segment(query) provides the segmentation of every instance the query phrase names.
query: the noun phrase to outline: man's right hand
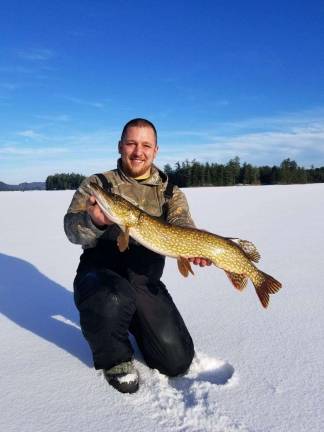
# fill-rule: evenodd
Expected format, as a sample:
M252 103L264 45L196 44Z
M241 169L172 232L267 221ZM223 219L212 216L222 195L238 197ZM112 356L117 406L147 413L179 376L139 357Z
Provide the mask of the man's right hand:
M95 196L90 196L87 201L86 207L87 211L90 216L92 221L98 228L102 228L107 225L112 225L113 223L102 211L96 201L96 200Z

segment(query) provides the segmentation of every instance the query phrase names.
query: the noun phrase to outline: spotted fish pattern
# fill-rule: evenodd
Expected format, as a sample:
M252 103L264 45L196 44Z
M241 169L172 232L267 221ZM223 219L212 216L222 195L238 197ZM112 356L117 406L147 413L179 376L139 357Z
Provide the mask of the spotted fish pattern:
M195 228L178 226L164 222L149 215L120 196L103 190L98 184L90 183L89 188L96 197L97 202L105 214L122 229L118 242L121 250L125 250L128 245L129 236L147 248L163 255L176 258L181 275L188 276L189 272L193 273L188 258L193 257L201 257L209 260L216 266L224 270L235 288L243 291L249 278L252 282L264 309L268 307L270 295L276 293L281 287L281 283L269 275L259 270L253 262L258 262L260 255L252 243L245 240L227 238Z

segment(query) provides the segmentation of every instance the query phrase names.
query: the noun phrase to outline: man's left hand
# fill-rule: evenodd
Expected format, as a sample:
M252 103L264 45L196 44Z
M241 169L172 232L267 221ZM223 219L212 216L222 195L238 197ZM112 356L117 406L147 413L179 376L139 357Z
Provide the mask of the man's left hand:
M189 262L194 263L192 264L199 265L201 267L209 266L213 263L209 260L204 258L197 257L193 257L195 258L188 258Z

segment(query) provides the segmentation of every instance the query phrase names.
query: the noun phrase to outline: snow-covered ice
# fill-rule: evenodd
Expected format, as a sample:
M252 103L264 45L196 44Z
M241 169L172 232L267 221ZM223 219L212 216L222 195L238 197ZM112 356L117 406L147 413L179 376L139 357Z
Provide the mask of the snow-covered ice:
M258 267L283 282L282 291L270 297L269 310L262 309L251 282L242 294L232 287L224 272L216 268L194 268L196 276L185 279L178 273L175 260L168 259L163 278L194 339L196 356L187 375L171 379L146 366L134 341L136 365L140 373L140 391L133 395L120 394L107 384L102 372L93 370L89 349L81 334L76 310L73 303L72 284L81 247L69 243L64 234L62 219L73 195L73 191L43 192L5 192L0 195L0 369L0 432L134 431L287 432L319 432L324 430L324 265L324 184L291 186L196 188L185 190L194 219L199 227L226 236L247 239L255 243L262 256Z

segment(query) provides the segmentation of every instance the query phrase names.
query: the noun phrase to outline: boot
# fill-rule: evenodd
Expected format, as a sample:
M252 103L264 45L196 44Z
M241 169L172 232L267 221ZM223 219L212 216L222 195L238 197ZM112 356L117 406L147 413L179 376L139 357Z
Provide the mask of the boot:
M110 369L105 369L103 370L105 378L106 378L109 384L122 393L134 393L138 390L139 384L139 377L138 372L131 361L127 361L114 366Z

